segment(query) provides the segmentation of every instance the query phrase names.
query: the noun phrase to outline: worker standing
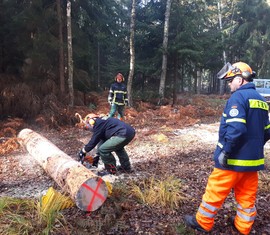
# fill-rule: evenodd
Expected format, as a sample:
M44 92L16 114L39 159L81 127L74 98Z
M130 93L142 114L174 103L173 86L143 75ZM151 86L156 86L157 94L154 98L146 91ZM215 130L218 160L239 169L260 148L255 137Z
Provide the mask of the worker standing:
M124 83L124 76L120 73L118 73L115 78L115 80L113 84L111 85L108 97L108 101L111 106L110 109L109 117L114 117L117 110L118 114L118 119L123 120L124 115L124 111L125 105L128 105L127 86Z
M116 174L118 171L126 173L131 173L132 171L129 157L124 147L132 141L135 136L135 129L128 124L115 118L105 117L94 117L94 116L85 121L89 131L94 132L89 142L80 150L79 155L80 161L83 162L87 152L91 151L93 148L98 147L97 152L103 162L105 167L105 171L99 173L98 175L102 176L106 174ZM115 152L119 159L120 165L117 169L116 164L116 160L112 152Z
M228 100L221 119L219 131L219 140L214 155L215 167L209 178L201 203L195 216L190 215L186 215L184 219L187 225L197 230L205 232L209 232L212 228L214 224L214 218L217 212L232 189L234 189L234 193L237 204L237 212L235 217L231 218L232 225L242 234L249 234L257 214L255 204L258 185L258 171L264 169L264 144L270 139L270 127L268 115L268 105L263 97L256 91L255 86L252 82L256 74L247 63L239 62L232 65L228 63L223 67L217 75L219 79L227 81L232 94Z

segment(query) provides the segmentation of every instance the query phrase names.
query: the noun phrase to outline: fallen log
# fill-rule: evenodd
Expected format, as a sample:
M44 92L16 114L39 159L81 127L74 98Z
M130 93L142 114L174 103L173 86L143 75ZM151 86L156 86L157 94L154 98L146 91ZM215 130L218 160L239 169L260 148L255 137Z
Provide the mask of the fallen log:
M100 207L105 201L108 195L108 189L105 182L103 180L81 164L73 159L58 148L51 142L44 137L30 129L23 129L18 135L20 143L54 180L59 185L63 191L67 193L75 203L79 209L89 212L90 211L94 211Z

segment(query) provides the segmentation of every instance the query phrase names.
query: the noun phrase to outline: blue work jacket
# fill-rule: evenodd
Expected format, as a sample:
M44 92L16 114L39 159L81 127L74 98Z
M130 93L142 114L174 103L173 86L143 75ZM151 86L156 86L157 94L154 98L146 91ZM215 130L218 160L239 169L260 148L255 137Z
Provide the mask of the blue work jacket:
M126 105L128 101L127 93L127 89L125 84L123 82L119 83L117 82L115 82L111 85L108 97L108 102L113 103L119 105Z
M135 130L133 127L126 123L115 118L111 117L106 119L102 118L97 118L94 125L93 130L93 134L91 140L86 144L84 148L86 152L88 152L92 150L100 141L105 141L109 139L114 136L132 139L135 135Z
M219 139L217 147L214 154L215 166L216 168L231 170L239 172L254 171L258 171L264 169L264 145L270 137L270 129L268 113L268 105L263 97L257 92L253 83L247 83L234 92L228 100L221 118L219 133ZM228 153L228 168L223 168L218 161L218 157L222 150Z

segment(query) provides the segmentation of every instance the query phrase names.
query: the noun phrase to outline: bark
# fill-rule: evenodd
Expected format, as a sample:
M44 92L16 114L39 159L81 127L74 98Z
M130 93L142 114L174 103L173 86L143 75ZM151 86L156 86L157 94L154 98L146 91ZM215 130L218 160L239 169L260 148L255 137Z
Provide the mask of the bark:
M135 16L136 16L135 12L136 0L132 0L132 7L131 16L130 35L130 68L128 80L127 89L129 102L129 106L133 106L132 93L132 84L134 75L135 61L135 54L134 43L135 25Z
M164 97L165 93L165 86L167 67L167 51L168 43L169 25L170 12L171 4L172 0L167 0L165 16L164 30L163 47L163 51L162 70L160 83L159 90L160 101L159 99L159 104L162 104L163 102Z
M222 43L224 43L224 37L222 32L223 28L222 21L221 4L218 0L218 8L219 24L220 30L222 34L221 33L222 37ZM222 95L225 93L225 83L222 79L220 82L219 94ZM226 53L223 49L223 60L225 66L226 63Z
M76 161L62 151L47 139L35 132L29 129L23 129L18 135L20 143L54 180L59 185L63 191L67 193L75 203L80 210L87 211L94 211L100 207L105 201L108 195L108 189L105 182L99 177L86 168L80 163Z
M71 1L69 0L67 2L67 36L68 54L68 78L69 94L69 98L70 106L73 107L74 105L74 98L73 79L73 66L72 47L72 39L71 20Z

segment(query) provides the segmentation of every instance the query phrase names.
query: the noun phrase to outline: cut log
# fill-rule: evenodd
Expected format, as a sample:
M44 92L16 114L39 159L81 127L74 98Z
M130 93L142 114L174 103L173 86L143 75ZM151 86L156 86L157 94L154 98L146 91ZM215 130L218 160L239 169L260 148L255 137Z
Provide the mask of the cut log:
M75 203L79 209L89 212L98 209L105 201L108 195L108 189L105 182L99 177L81 164L73 159L58 148L51 142L44 137L30 129L23 129L18 135L20 143L54 180L61 188L64 192L68 194Z

